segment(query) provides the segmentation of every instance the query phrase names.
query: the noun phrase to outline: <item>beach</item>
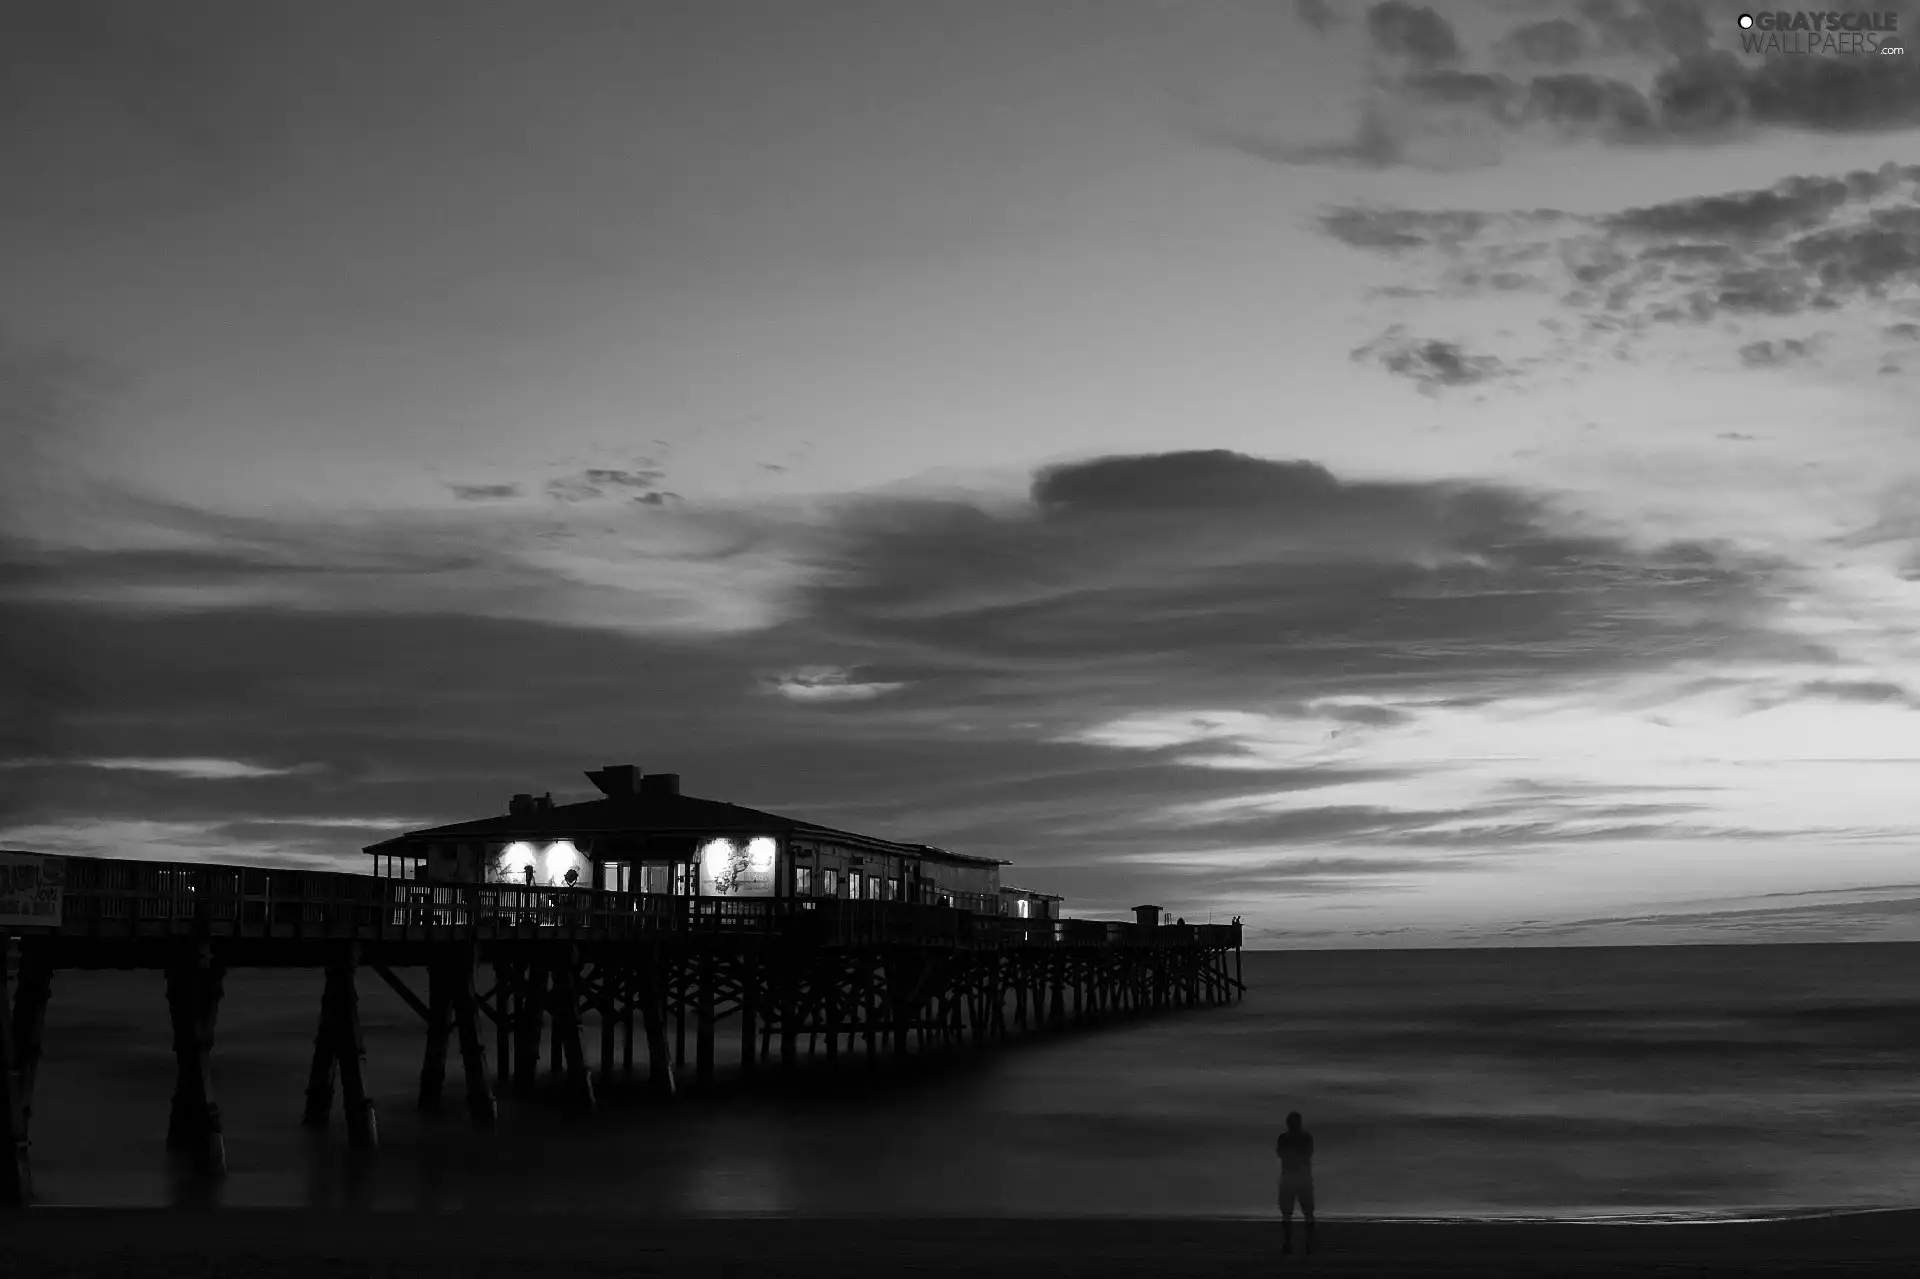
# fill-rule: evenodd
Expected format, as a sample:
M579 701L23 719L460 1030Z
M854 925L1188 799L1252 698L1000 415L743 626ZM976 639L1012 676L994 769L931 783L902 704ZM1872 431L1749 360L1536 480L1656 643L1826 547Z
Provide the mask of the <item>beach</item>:
M1329 1218L1314 1256L1279 1257L1276 1221L1178 1219L644 1218L549 1214L509 1215L357 1213L265 1209L206 1212L175 1210L36 1209L10 1215L1 1228L0 1274L158 1279L210 1274L274 1277L563 1275L582 1276L720 1275L855 1276L871 1275L1116 1276L1304 1273L1384 1277L1428 1275L1891 1275L1911 1273L1920 1245L1920 1212L1882 1212L1760 1222L1675 1225L1564 1223L1448 1223Z

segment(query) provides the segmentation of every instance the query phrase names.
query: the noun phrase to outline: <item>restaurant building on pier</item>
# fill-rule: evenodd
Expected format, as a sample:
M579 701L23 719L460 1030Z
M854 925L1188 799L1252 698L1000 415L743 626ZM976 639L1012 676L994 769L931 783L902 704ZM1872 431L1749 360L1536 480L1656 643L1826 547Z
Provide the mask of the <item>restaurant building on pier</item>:
M379 876L442 883L505 883L706 898L827 898L921 903L992 915L1058 920L1061 897L1002 886L1002 860L957 853L926 844L898 842L682 793L678 773L644 774L634 765L612 765L586 774L602 795L585 802L555 804L550 795L515 794L505 814L410 832L367 847Z

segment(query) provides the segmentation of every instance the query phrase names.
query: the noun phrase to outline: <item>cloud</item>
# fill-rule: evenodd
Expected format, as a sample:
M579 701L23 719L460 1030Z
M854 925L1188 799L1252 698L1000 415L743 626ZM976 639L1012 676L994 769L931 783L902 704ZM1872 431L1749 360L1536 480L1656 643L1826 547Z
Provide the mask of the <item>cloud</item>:
M1579 0L1576 9L1582 19L1598 32L1602 49L1643 55L1684 55L1697 53L1709 47L1711 32L1704 10L1689 0L1644 0L1636 5L1617 0Z
M603 587L550 526L497 511L468 520L404 520L356 530L146 509L166 539L194 529L206 542L188 552L9 547L0 604L20 669L86 673L77 702L53 708L63 750L45 751L10 815L7 839L68 828L84 843L113 823L164 823L149 850L268 849L351 860L371 833L301 823L392 812L448 820L493 810L512 792L566 785L584 765L615 757L685 773L691 790L862 829L1014 858L1085 898L1150 891L1160 871L1126 856L1236 857L1251 886L1290 874L1256 854L1401 845L1465 823L1458 785L1432 782L1429 762L1374 769L1364 756L1373 734L1420 734L1435 713L1692 662L1777 658L1770 567L1708 546L1635 547L1582 529L1544 497L1485 485L1351 481L1313 464L1214 451L1094 458L1041 469L1022 502L895 494L850 500L769 531L758 511L722 538L717 515L671 516L649 536L707 530L655 570L732 562L765 535L787 547L784 575L750 625L660 627L642 575L608 611ZM1254 717L1209 745L1179 731L1157 745L1101 729L1223 705ZM1541 844L1583 828L1537 805L1506 813ZM1403 881L1388 874L1334 876L1328 864L1315 892ZM1248 811L1208 804L1275 793L1299 797L1291 808ZM1311 748L1272 745L1269 722L1309 732ZM1643 812L1613 820L1623 830L1658 826Z
M1887 316L1901 291L1920 283L1920 166L1888 165L1835 178L1791 177L1764 189L1681 199L1597 216L1548 210L1506 213L1452 210L1424 211L1347 206L1326 212L1320 222L1326 234L1356 248L1391 256L1402 265L1402 292L1451 299L1530 291L1552 302L1540 328L1550 335L1548 356L1567 358L1600 343L1625 351L1673 326L1699 326L1723 319L1832 315L1845 307ZM1773 363L1810 354L1807 338L1748 339L1745 362ZM1382 337L1380 349L1395 353L1412 372L1422 368L1397 328ZM1909 342L1901 325L1877 323L1889 352ZM1570 330L1556 321L1569 313L1582 323Z
M901 682L856 682L847 670L829 666L809 666L799 668L776 677L772 683L773 690L780 695L796 702L832 702L867 701L904 687Z
M124 770L159 773L192 780L227 780L296 775L316 771L313 765L275 767L251 764L242 761L216 758L97 758L62 761L40 759L0 760L0 769L35 768L66 763L70 766L110 770Z
M1512 30L1501 43L1500 51L1510 56L1532 62L1560 65L1576 61L1587 51L1588 38L1582 27L1569 19L1557 18L1525 24Z
M1911 57L1842 56L1772 56L1758 58L1719 51L1688 56L1659 73L1652 91L1666 132L1679 135L1709 133L1746 123L1807 128L1831 133L1883 131L1920 125L1920 71Z
M656 487L666 474L657 469L588 468L577 473L554 478L546 483L545 490L549 497L562 502L573 503L597 500L617 491L638 492L640 500L654 499L654 504L674 495L660 493Z
M1383 0L1368 9L1366 21L1368 32L1376 48L1387 54L1403 58L1417 65L1430 66L1454 60L1460 55L1460 48L1452 26L1432 8L1409 3L1405 0Z
M520 485L511 483L485 484L457 484L449 484L450 489L457 498L464 501L475 501L509 499L518 496L521 492Z
M1378 363L1389 372L1415 382L1423 392L1434 393L1444 388L1470 386L1501 376L1504 371L1500 360L1490 356L1468 355L1458 344L1434 339L1410 339L1398 328L1355 350L1352 355L1355 360Z
M1656 128L1654 108L1643 92L1628 83L1592 75L1569 73L1535 77L1526 88L1526 115L1557 125L1564 134L1600 137L1604 140L1629 140L1649 136Z
M1564 17L1523 23L1493 43L1492 52L1509 69L1542 64L1555 70L1517 78L1471 70L1452 27L1433 10L1391 0L1368 11L1374 46L1403 64L1374 70L1352 135L1334 142L1304 143L1247 130L1230 131L1231 144L1245 153L1284 164L1356 163L1455 168L1498 163L1512 137L1524 135L1539 141L1584 137L1619 145L1643 145L1681 140L1705 145L1737 141L1759 128L1792 128L1834 133L1874 133L1920 125L1920 60L1856 53L1766 55L1740 47L1756 34L1710 25L1704 9L1688 3L1626 4L1595 0L1580 5L1580 21ZM1589 53L1608 59L1597 67L1580 68Z
M1761 340L1741 347L1739 353L1742 363L1748 367L1769 367L1794 363L1807 359L1812 355L1814 347L1810 341L1788 339L1783 341Z
M1324 0L1296 0L1296 12L1301 21L1314 31L1323 34L1334 27L1342 24L1345 20Z

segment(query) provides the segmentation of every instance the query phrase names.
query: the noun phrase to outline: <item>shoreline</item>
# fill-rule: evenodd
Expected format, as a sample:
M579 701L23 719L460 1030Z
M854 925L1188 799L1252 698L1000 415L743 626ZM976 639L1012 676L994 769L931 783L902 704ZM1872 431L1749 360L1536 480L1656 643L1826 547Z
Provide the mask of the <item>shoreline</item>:
M1909 1274L1920 1235L1920 1209L1871 1209L1745 1221L1511 1221L1323 1217L1316 1255L1280 1257L1278 1220L1240 1218L635 1216L263 1209L143 1209L33 1207L4 1214L5 1272L52 1276L111 1273L119 1279L143 1279L241 1267L250 1275L301 1279L340 1274L342 1264L391 1277L526 1273L529 1263L578 1277L761 1272L800 1276L978 1275L1117 1276L1200 1273L1228 1267L1309 1268L1315 1273L1365 1275L1600 1275L1646 1273L1670 1265L1698 1274Z

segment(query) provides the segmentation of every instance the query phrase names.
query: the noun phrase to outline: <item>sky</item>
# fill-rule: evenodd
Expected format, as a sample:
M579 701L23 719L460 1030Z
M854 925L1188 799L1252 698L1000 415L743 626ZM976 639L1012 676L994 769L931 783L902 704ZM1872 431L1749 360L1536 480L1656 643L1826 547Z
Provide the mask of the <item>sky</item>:
M582 771L618 761L682 774L689 793L1013 861L1005 877L1097 919L1152 900L1192 921L1242 916L1256 948L1920 939L1920 54L1743 51L1732 4L1070 0L931 3L152 4L25 0L0 25L0 845L48 852L364 869L361 847L409 828L500 813L515 791L592 796Z

